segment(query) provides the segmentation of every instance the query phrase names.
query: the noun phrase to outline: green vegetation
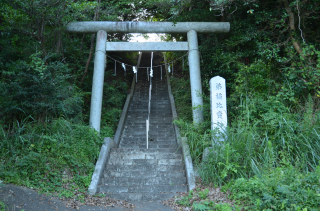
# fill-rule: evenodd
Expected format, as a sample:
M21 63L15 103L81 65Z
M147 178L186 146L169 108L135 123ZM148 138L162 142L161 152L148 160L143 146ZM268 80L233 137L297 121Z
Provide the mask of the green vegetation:
M319 165L315 171L306 173L301 173L298 168L291 166L275 168L262 174L249 179L241 178L236 180L229 188L233 194L231 198L239 202L244 204L254 210L264 210L268 209L281 210L319 210L320 199L319 194L320 186L319 182L320 176L320 169Z
M173 19L177 21L213 21L218 20L231 21L231 32L227 35L199 35L199 46L201 54L201 73L203 86L204 110L205 123L195 127L192 122L191 98L187 62L183 71L180 63L176 63L175 76L170 78L179 118L176 122L180 127L182 135L187 136L192 158L199 171L203 182L222 187L236 203L238 207L230 205L219 205L213 201L186 202L184 206L191 206L195 210L235 210L239 209L252 210L319 210L320 191L319 186L320 135L319 88L319 43L314 32L316 16L307 14L307 10L320 11L317 1L275 1L211 1L211 5L201 0L196 4L190 4L191 12L186 9ZM216 132L211 130L209 87L209 79L218 75L225 77L227 84L228 128L225 142L220 145L214 145L207 160L201 161L204 149L212 146L212 137ZM180 57L182 53L167 53L168 60ZM223 10L220 18L212 16ZM184 35L178 35L176 39L185 39Z
M122 14L125 19L128 14L132 14L134 7L128 8L126 0L120 3L82 0L78 1L62 0L52 1L26 0L5 0L0 2L0 171L0 180L4 183L10 183L26 186L48 194L83 201L91 179L104 137L113 137L116 129L132 78L132 74L128 73L126 77L119 75L113 75L113 69L106 69L105 78L101 131L100 135L88 126L92 82L94 35L82 35L68 34L64 31L66 24L73 21L104 20L117 20ZM137 53L116 53L109 56L130 64L135 64ZM109 40L126 40L131 36L120 34L115 34L108 37ZM0 201L0 210L4 209L4 203ZM113 7L113 12L105 10ZM127 18L137 18L138 15ZM114 63L108 59L108 63Z
M5 206L4 202L0 200L0 211L5 211L6 206ZM2 182L0 179L0 188L2 186Z
M0 169L0 177L4 178L5 182L13 183L39 189L43 192L56 192L61 195L65 194L69 189L71 193L81 188L83 193L90 183L95 162L97 159L102 142L102 138L97 135L93 130L80 124L73 123L62 118L52 120L50 124L45 122L46 126L39 125L27 120L21 124L15 123L8 132L2 127L0 131L2 141L0 154L4 156ZM66 182L69 187L66 187Z

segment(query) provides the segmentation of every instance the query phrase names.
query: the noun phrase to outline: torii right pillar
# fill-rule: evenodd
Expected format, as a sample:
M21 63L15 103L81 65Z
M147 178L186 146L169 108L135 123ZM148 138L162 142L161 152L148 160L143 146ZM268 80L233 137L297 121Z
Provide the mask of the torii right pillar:
M194 124L198 124L203 122L203 107L202 86L201 80L200 65L200 57L199 53L198 44L197 32L194 30L190 30L187 34L188 44L189 48L188 55L189 67L190 77L191 91L193 115L193 122Z

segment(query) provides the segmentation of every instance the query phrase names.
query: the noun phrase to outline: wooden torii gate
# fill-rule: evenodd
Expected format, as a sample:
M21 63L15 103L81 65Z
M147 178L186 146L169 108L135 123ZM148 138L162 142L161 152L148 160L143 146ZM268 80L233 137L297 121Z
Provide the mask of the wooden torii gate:
M200 58L199 54L197 33L228 33L230 30L230 23L226 22L179 22L175 23L169 22L119 22L98 21L94 22L76 22L68 24L67 31L71 33L97 33L97 37L94 64L93 80L91 101L90 118L89 125L99 132L100 132L100 128L102 104L104 73L106 62L106 51L158 51L162 52L169 51L189 51L188 56L190 76L192 102L193 110L193 120L195 124L199 123L203 121L203 115L202 108L203 104L201 79L200 68ZM187 42L152 42L144 43L122 42L107 42L107 32L110 33L187 33Z

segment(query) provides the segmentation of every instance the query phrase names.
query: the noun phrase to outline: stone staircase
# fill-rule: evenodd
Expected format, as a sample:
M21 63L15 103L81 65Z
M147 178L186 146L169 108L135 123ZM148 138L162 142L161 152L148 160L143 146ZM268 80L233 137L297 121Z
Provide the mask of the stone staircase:
M130 106L121 137L119 148L115 148L110 151L108 162L105 168L104 176L99 187L100 192L106 193L110 198L132 201L164 200L172 197L178 192L188 192L187 181L181 148L177 146L176 139L172 122L172 116L167 87L164 67L161 81L161 75L160 68L154 68L154 76L152 80L153 87L152 90L149 141L149 149L146 149L146 121L148 113L148 108L149 88L150 82L148 81L146 68L140 68L138 71L138 82L136 83L132 102ZM151 53L143 53L140 66L145 67L150 66ZM155 54L153 64L155 65L160 64L161 58L160 54Z

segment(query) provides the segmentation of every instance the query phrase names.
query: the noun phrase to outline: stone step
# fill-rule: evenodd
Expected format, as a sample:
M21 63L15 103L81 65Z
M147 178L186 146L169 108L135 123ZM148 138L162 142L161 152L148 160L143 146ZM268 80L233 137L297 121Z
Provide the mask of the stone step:
M171 135L173 135L174 130L173 129L168 129L152 128L154 129L149 128L149 135L153 135L158 136L167 137ZM123 137L132 135L135 136L146 135L146 128L138 128L134 129L124 129L123 132Z
M131 116L127 118L126 123L131 124L137 125L141 125L146 124L147 116L147 115L145 116ZM162 117L158 117L161 118L165 118L167 119L161 120L155 120L154 118L150 118L149 121L149 123L153 125L157 124L161 125L168 124L173 124L172 118L167 118L167 115Z
M169 120L173 121L172 120L172 116L170 114L166 114L164 117L161 113L162 112L154 112L152 113L151 111L150 116L150 120L154 120L159 122ZM130 120L132 119L135 120L137 116L138 117L142 118L145 116L143 115L141 117L141 113L138 113L139 111L133 112L135 111L130 111L135 113L128 115L127 119ZM145 115L146 118L148 116L146 115ZM145 111L140 111L142 112L143 112Z
M146 135L142 135L144 136L127 137L121 137L120 140L125 144L129 143L142 144L146 143ZM148 139L150 144L152 144L152 141L162 141L166 139L170 139L170 141L176 138L173 135L168 137L162 136L155 136L149 135ZM173 140L172 143L175 143ZM129 139L131 140L128 140ZM137 141L134 141L135 140ZM121 146L121 143L120 144Z
M154 108L151 108L150 111L150 118L165 118L163 117L171 118L172 120L171 114L171 110L167 109L168 110L158 110ZM139 117L145 119L148 117L148 108L144 108L146 109L130 109L128 110L130 114L126 117Z
M177 153L176 149L155 149L151 150L153 149L146 150L148 149L132 150L126 150L118 148L112 148L110 154L116 153L114 154L122 153L124 152L133 154L146 153ZM178 150L178 153L182 153L181 149L179 152Z
M112 171L125 172L130 171L128 172L141 171L159 171L157 172L165 171L163 172L170 171L175 171L184 170L184 165L156 165L148 164L150 165L145 164L147 165L125 165L127 166L121 165L107 165L106 167L107 171Z
M172 132L164 133L160 133L152 131L149 131L148 136L149 134L149 138L153 138L151 139L156 140L158 138L174 138L174 133ZM121 138L125 139L127 138L131 138L135 139L133 138L140 140L138 139L143 140L146 136L146 132L142 133L138 133L137 131L137 134L122 134Z
M141 131L145 131L146 129L146 124L144 124L137 126L136 125L132 123L131 125L129 124L125 125L124 130L122 131L131 133L129 132ZM154 124L150 125L149 126L149 131L153 130L154 131L160 132L164 131L167 132L174 131L174 129L173 125L162 126L158 126Z
M170 141L167 140L163 141L159 141L155 140L151 141L149 139L149 145L173 145L177 144L176 140L175 139L171 139ZM140 145L142 144L146 144L146 140L144 139L136 140L138 139L132 139L128 140L126 139L122 139L123 143L128 144L136 144Z
M158 144L159 143L156 143L157 142L162 142L160 143L159 144L160 144L163 142L168 142L168 144L172 143L176 143L176 141L175 136L171 136L173 137L158 137L152 138L154 143ZM127 138L121 137L121 141L123 141L125 143L142 143L146 142L146 137L134 138ZM152 142L151 140L150 142Z
M120 153L118 154L110 154L110 159L182 159L182 155L179 153L141 153L137 154L129 153ZM118 148L120 149L124 149L129 150L126 148ZM180 150L176 149L174 150L178 151ZM142 148L140 150L144 149L146 148ZM150 150L154 150L152 149L147 149ZM164 149L166 148L161 148ZM156 149L159 150L161 149Z
M146 149L147 144L123 144L118 147L123 148L141 149ZM158 145L150 144L149 142L148 148L151 149L157 149L170 148L174 147L177 148L177 145L176 144L172 145Z
M146 127L142 128L125 128L123 131L123 135L142 135L140 134L145 135L146 133ZM172 128L153 128L149 127L149 134L159 134L160 136L164 135L168 135L166 134L163 133L171 133L169 134L173 135L174 129Z
M162 201L171 198L177 194L173 193L116 193L108 194L107 192L106 196L110 198L121 200L132 201Z
M150 102L152 106L153 104L153 107L160 107L158 108L163 107L170 108L170 105L169 100L157 101L156 103L154 99L153 101L152 98ZM133 103L129 106L131 107L137 107L137 108L141 107L148 106L148 101L146 102L137 104ZM135 102L134 100L133 102Z
M151 112L150 114L149 121L152 121L153 125L155 123L163 124L167 123L171 123L172 125L173 120L171 116L167 114L153 113ZM141 113L133 113L129 115L128 114L126 121L130 122L131 123L141 124L145 123L146 119L148 118L148 114L146 112L145 114Z
M154 137L149 137L149 144L160 145L169 145L176 144L176 140L174 136L173 136L170 138L166 139L166 137L158 137L152 138ZM142 136L144 137L136 138L138 139L132 138L126 138L122 137L121 140L125 144L145 144L146 142L146 137Z
M150 130L151 128L154 129L169 129L173 128L173 124L169 123L159 124L161 123L154 123L154 122L149 124ZM146 124L132 124L130 125L126 125L125 124L124 129L131 129L133 128L138 129L142 129L144 128L145 130Z
M122 186L118 185L117 186L109 185L103 185L103 184L99 186L100 192L111 193L148 193L171 192L175 193L180 192L187 192L188 190L187 185L129 185L131 186L126 185Z
M170 101L168 100L161 100L151 99L152 101L153 102L157 104L161 105L165 104L163 105L170 105ZM145 99L147 100L138 101L134 101L134 99L131 103L131 105L143 105L149 102L147 101L150 99Z
M171 123L173 122L172 118L160 118L156 119L151 117L149 121L153 123ZM127 119L127 122L130 124L134 123L137 124L146 124L146 119L130 119L133 117L131 117Z
M176 144L176 140L174 136L174 135L168 137L162 136L155 136L149 135L149 144L161 145L161 144L165 145L169 145ZM119 139L124 143L129 144L127 143L138 144L145 144L146 142L146 136L144 135L145 136L135 137L123 137L123 136Z
M173 123L163 122L165 123L161 122L151 122L149 123L150 127L170 127L168 126L172 127L173 125ZM139 128L140 127L145 127L146 125L145 121L144 123L134 123L134 126ZM133 124L128 125L130 126ZM125 127L127 126L126 124Z
M163 178L180 177L185 177L185 170L175 171L158 171L154 172L150 171L131 171L133 172L127 171L122 171L124 172L106 170L104 173L104 176L105 178L110 177L130 177L137 178L135 177L142 178L150 178L154 177L158 178L163 177Z
M180 159L142 159L128 159L114 160L110 160L109 158L108 165L134 165L132 166L141 165L183 165L183 161Z
M184 185L188 182L187 181L186 177L172 178L140 178L122 177L112 177L107 178L103 178L102 181L102 187L103 185L107 186L116 185L122 186L143 185Z
M153 105L153 103L151 103L151 109L153 109L159 111L171 111L170 107L166 105ZM146 108L147 110L148 108L148 104L144 104L146 105L132 106L131 107L130 105L129 110L135 111L139 111L144 112Z
M172 124L162 125L155 123L157 122L151 122L153 123L149 123L149 128L154 130L163 131L172 130L174 128ZM140 129L141 130L146 128L146 124L137 124L131 123L133 124L129 124L125 125L124 129L128 130L126 131L138 130Z
M167 87L167 83L164 70L163 75L163 80L160 79L160 71L154 70L154 76L151 80L153 85L151 95L151 110L150 117L148 112L149 94L149 87L150 83L147 79L146 69L142 68L138 72L138 82L136 83L133 96L121 135L119 148L111 149L104 173L104 177L99 187L100 192L107 193L106 195L111 198L132 201L145 201L164 200L173 197L175 192L188 192L187 181L181 148L177 144L174 131L172 114ZM150 66L151 53L143 53L140 66ZM149 149L146 149L146 119L149 117L150 126L149 133L149 139L154 140L148 142ZM155 58L160 59L159 55L155 54Z

